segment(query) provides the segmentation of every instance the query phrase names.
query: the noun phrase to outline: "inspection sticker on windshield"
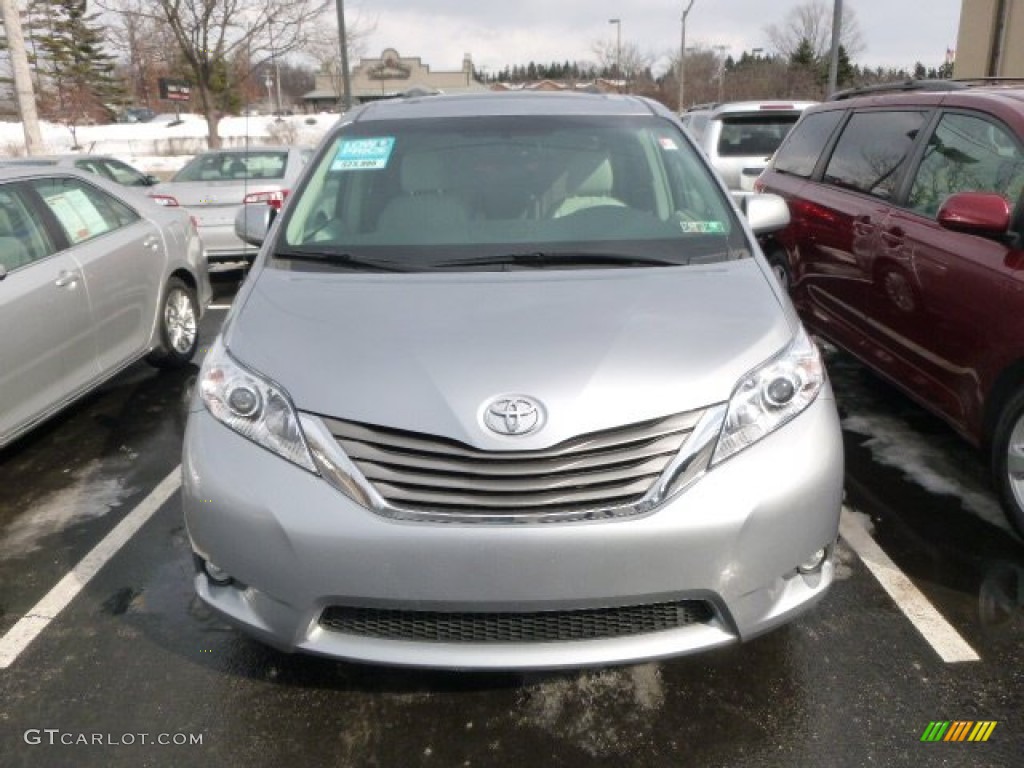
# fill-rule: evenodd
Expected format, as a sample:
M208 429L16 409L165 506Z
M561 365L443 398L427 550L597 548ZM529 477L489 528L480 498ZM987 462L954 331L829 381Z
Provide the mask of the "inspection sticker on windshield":
M331 170L369 170L386 168L396 140L392 137L381 137L379 138L351 139L341 141L331 166Z
M683 233L725 233L725 227L722 222L714 221L683 221L678 223Z
M668 137L661 137L657 140L662 149L671 151L678 150L678 146L672 138Z

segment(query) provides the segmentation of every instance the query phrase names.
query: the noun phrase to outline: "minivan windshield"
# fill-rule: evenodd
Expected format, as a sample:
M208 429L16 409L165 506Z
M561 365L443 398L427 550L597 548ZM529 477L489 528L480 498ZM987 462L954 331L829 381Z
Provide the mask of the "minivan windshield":
M692 145L670 120L653 116L540 116L532 115L357 121L344 126L320 152L314 167L289 208L273 253L272 266L306 270L317 259L333 268L398 268L402 271L462 269L640 267L711 262L748 255L744 236L729 201Z

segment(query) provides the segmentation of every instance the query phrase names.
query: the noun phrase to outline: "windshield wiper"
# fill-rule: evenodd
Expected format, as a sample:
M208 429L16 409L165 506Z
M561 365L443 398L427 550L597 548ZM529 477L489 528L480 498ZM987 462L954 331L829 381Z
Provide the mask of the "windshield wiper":
M411 271L406 266L387 261L380 261L356 257L350 254L335 251L296 249L282 249L274 251L273 257L277 258L320 263L356 269L364 269L383 272L406 272Z
M509 265L532 267L561 266L679 266L680 262L666 259L613 253L581 252L537 252L512 253L465 259L459 259L435 263L434 267L443 268L452 267L503 266Z

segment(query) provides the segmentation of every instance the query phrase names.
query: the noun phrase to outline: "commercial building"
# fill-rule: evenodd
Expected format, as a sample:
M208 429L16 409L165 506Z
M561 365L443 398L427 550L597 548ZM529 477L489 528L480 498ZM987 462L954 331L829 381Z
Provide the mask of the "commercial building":
M417 57L402 57L394 48L387 48L376 58L362 58L350 73L353 104L388 98L419 91L430 93L434 92L455 93L487 90L483 84L475 80L473 63L468 52L464 57L461 69L449 71L433 71ZM304 95L303 100L309 110L315 111L336 108L341 101L343 87L340 70L336 68L332 70L322 70L317 73L314 90Z
M1024 47L1020 44L1024 37L1024 0L962 0L954 74L954 78L974 78L991 77L1024 78Z

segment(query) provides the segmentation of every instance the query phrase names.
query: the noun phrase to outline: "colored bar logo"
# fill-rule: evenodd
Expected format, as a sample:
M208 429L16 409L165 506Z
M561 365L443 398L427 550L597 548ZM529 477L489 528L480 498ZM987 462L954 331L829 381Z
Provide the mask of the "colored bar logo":
M920 738L921 742L936 742L940 741L953 742L983 742L988 740L997 725L997 721L931 721Z

